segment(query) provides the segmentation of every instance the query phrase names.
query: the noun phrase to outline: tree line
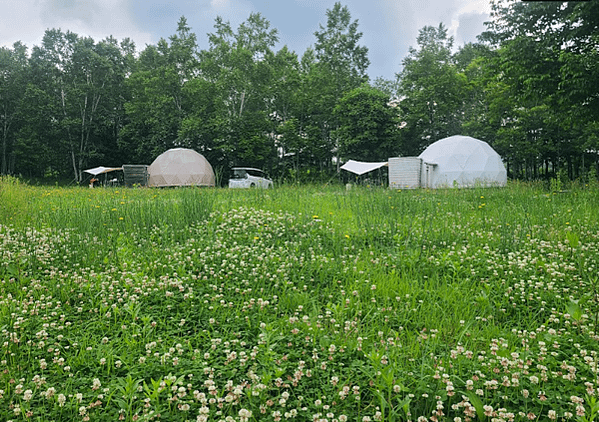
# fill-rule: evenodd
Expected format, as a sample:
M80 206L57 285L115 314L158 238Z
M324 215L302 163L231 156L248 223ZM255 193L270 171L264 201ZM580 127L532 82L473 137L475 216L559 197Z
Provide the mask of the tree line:
M300 56L285 46L275 51L279 34L261 14L252 14L237 28L217 17L207 50L200 50L194 33L182 16L174 35L138 52L130 38L119 41L110 36L100 41L55 29L46 30L41 44L29 49L20 42L0 49L0 174L15 174L30 178L68 178L81 183L84 169L99 165L148 164L170 147L187 147L202 153L220 174L236 164L263 168L280 178L296 181L330 178L344 160L383 161L394 156L414 156L436 140L456 134L470 135L488 142L504 159L511 177L530 179L566 174L572 178L597 174L599 138L599 2L529 2L493 0L491 19L478 41L455 49L444 25L423 27L394 80L368 80L368 49L360 43L362 35L348 8L338 3L326 12L326 23L315 32L315 43Z

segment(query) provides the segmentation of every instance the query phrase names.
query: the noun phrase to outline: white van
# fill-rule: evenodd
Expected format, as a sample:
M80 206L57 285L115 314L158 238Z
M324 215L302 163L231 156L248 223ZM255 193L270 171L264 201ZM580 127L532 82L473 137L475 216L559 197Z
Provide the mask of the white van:
M243 167L232 168L232 173L229 182L229 188L263 188L265 189L272 188L273 184L272 180L266 177L265 173L261 170L253 168Z

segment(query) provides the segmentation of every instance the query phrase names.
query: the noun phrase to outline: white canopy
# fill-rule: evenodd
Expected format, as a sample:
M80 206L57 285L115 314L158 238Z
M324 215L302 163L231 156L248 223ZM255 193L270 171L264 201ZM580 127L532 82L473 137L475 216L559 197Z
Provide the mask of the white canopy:
M100 166L95 168L84 170L84 172L91 174L94 176L118 170L122 170L122 167L114 168Z
M366 173L388 165L388 162L362 162L350 160L340 167L342 169L356 174L361 175Z

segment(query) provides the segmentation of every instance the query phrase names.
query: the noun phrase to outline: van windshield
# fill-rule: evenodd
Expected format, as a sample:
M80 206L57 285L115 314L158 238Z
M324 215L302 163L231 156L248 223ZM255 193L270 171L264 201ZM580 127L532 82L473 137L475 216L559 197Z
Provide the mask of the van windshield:
M246 170L242 169L234 169L232 174L231 177L233 179L243 179L247 177L247 173Z
M250 175L256 177L265 177L265 173L260 170L254 169L248 169L247 172Z

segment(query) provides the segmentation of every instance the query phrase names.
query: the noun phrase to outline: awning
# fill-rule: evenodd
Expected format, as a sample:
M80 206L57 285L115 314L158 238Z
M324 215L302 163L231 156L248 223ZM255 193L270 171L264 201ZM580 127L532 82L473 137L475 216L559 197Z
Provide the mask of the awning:
M371 171L375 170L384 166L388 166L388 162L362 162L350 160L340 167L340 168L347 171L360 175L364 174Z
M84 170L84 172L91 174L94 176L98 176L97 175L106 173L119 170L122 170L122 167L114 168L113 168L101 166L95 168Z

